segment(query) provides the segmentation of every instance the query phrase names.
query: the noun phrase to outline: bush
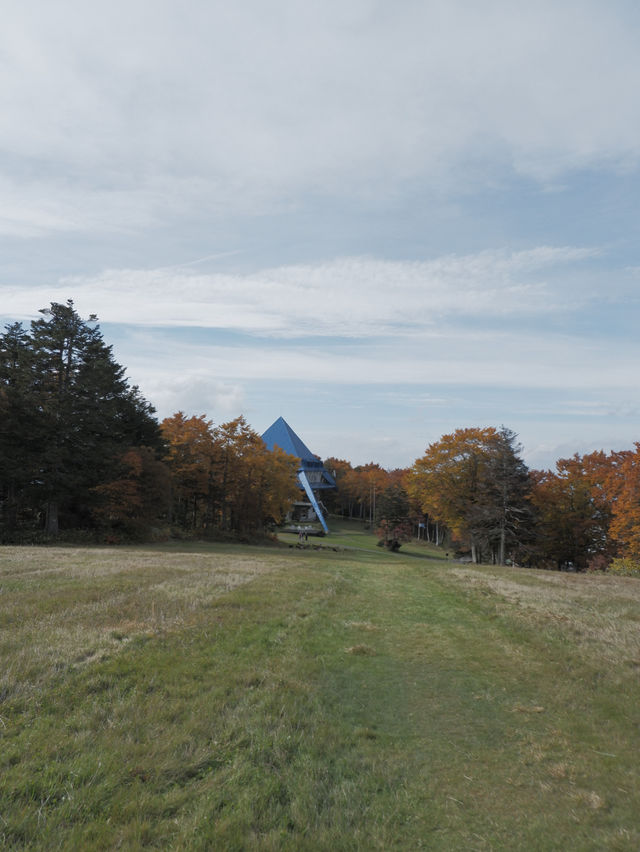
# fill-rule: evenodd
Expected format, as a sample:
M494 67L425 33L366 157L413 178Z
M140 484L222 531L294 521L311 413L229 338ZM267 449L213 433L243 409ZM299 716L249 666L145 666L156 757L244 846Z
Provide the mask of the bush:
M383 547L393 552L397 552L400 549L402 542L409 541L411 537L411 524L407 521L403 521L382 519L379 528L376 532L379 539L378 546Z
M640 577L640 562L639 560L628 557L613 559L608 569L610 573L625 576L629 576Z
M609 565L609 561L605 555L601 554L596 554L588 560L587 566L587 570L591 572L597 571L601 571L606 572Z

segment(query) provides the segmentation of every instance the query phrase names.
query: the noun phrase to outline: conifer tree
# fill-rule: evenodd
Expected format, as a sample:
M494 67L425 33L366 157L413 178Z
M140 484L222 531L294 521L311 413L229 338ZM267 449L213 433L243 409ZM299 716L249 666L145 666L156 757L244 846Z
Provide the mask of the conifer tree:
M5 334L0 336L0 528L12 530L17 526L23 503L24 491L33 475L33 459L38 443L37 437L41 423L40 413L30 392L33 373L33 355L28 334L19 322L6 327Z
M152 408L126 380L124 368L114 361L111 347L104 343L95 315L83 321L69 299L66 304L52 303L31 326L30 334L19 325L9 326L0 340L3 367L0 376L0 399L8 418L0 434L0 470L5 495L20 490L20 500L34 512L43 512L45 533L57 535L60 513L64 512L66 525L89 523L91 506L96 498L93 488L109 479L112 465L130 445L160 446L160 432ZM19 459L21 473L17 473L12 457Z
M476 539L495 563L504 564L509 552L531 542L533 517L529 501L531 486L528 469L520 456L521 448L513 431L503 426L496 432L488 445L481 478L478 484L478 494L469 516L470 526Z

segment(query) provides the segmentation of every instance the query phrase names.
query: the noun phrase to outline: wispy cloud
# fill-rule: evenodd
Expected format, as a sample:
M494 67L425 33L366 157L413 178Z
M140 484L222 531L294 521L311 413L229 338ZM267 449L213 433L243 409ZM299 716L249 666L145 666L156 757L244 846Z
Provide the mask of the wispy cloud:
M385 345L373 343L353 349L336 345L316 347L292 343L276 348L247 342L221 346L213 338L210 344L172 341L170 346L159 340L144 351L131 356L129 364L134 375L153 373L167 375L184 373L195 385L204 374L220 380L325 383L329 385L395 385L501 387L521 391L528 388L549 390L606 388L622 390L640 389L636 359L637 347L628 346L626 359L622 347L614 351L609 344L594 346L591 341L543 334L524 336L516 332L487 333L466 334L440 334L424 340L391 340Z
M33 312L35 299L46 303L73 297L80 310L97 313L104 322L157 326L196 326L240 331L265 336L329 336L364 337L410 333L434 328L444 318L528 317L576 307L576 294L572 292L570 300L561 287L550 287L546 278L555 268L587 261L598 254L594 249L567 247L541 247L520 252L490 251L460 257L450 256L422 262L403 262L366 258L344 258L312 266L292 265L249 274L199 274L190 269L165 268L153 270L111 270L94 277L65 279L52 289L28 290L0 288L4 309L14 314Z

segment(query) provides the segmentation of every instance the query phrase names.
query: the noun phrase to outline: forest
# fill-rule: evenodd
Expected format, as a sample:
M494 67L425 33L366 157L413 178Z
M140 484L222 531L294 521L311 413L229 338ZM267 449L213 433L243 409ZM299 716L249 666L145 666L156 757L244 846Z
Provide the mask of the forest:
M44 542L61 538L112 543L186 536L243 538L263 535L281 522L299 493L296 481L297 459L282 452L270 452L242 416L216 426L205 416L178 412L160 422L153 407L129 381L104 340L96 316L81 319L71 302L50 304L26 329L22 323L8 324L0 338L0 543ZM606 453L601 451L558 460L554 470L527 469L516 434L505 426L460 428L434 442L408 469L386 470L374 462L356 466L335 456L324 461L339 486L323 498L330 512L369 523L382 545L393 551L410 538L423 538L473 562L507 563L564 570L604 570L640 574L640 447Z

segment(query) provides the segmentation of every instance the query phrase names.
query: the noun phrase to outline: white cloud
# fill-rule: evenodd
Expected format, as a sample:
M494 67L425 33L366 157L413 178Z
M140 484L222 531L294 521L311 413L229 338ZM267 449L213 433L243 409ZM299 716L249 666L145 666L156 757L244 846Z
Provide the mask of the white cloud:
M394 403L423 409L431 404L423 389L430 388L441 407L443 399L458 409L458 387L513 392L513 402L508 404L503 420L514 406L534 418L541 412L527 401L527 393L567 394L572 399L581 393L583 401L547 403L543 416L602 418L602 403L586 407L585 394L599 393L602 400L608 402L608 417L624 416L626 401L640 391L640 378L636 369L638 346L630 344L613 349L610 345L579 338L559 338L541 333L527 336L510 332L499 334L485 332L465 335L441 334L425 339L390 340L384 345L360 345L355 349L333 345L313 347L292 343L280 346L240 344L225 346L218 344L213 336L211 343L172 340L169 346L159 341L142 348L119 344L118 355L127 365L129 373L164 413L186 407L199 412L207 409L202 400L211 398L217 412L220 408L219 396L229 398L229 410L251 396L240 389L252 382L254 388L270 382L282 388L297 386L332 388L336 394L341 388L360 387L365 399L374 387L416 387L416 393Z
M621 1L516 4L502 0L480 4L439 0L425 4L312 0L303 4L194 0L187 10L176 0L115 0L99 8L78 0L56 3L28 0L4 11L0 42L0 134L5 174L19 166L33 199L31 228L78 228L78 219L66 210L82 192L81 211L93 199L93 211L80 217L85 228L116 227L121 204L104 204L109 192L119 193L143 221L171 215L178 195L183 205L202 205L218 218L232 211L262 211L298 200L303 193L384 195L415 179L464 187L470 179L484 183L495 166L511 168L545 182L573 169L592 166L627 168L637 165L640 115L636 107L640 70L637 17ZM153 191L162 180L176 193ZM470 161L476 169L459 168Z
M185 364L181 364L181 372L171 371L165 376L152 373L147 375L145 383L145 393L163 417L180 410L185 412L188 416L204 414L210 419L219 422L236 417L245 407L245 392L242 384L213 379L209 370L189 371Z
M593 249L541 247L519 252L485 251L475 255L443 257L421 262L388 261L371 258L344 258L312 266L286 266L245 275L219 274L202 275L190 269L110 270L96 277L64 279L57 287L24 290L0 286L4 310L15 315L32 313L36 304L73 298L80 312L97 314L103 322L153 326L194 326L233 330L274 337L317 336L362 337L430 332L443 319L539 316L572 308L589 297L588 287L578 294L556 283L551 287L545 278L561 268L593 258L598 253Z
M122 232L134 230L153 224L154 218L161 207L162 199L168 195L167 188L160 185L137 188L135 192L122 189L91 188L80 183L67 184L53 178L20 180L0 175L0 235L17 237L25 239L69 232L81 235L87 232Z

